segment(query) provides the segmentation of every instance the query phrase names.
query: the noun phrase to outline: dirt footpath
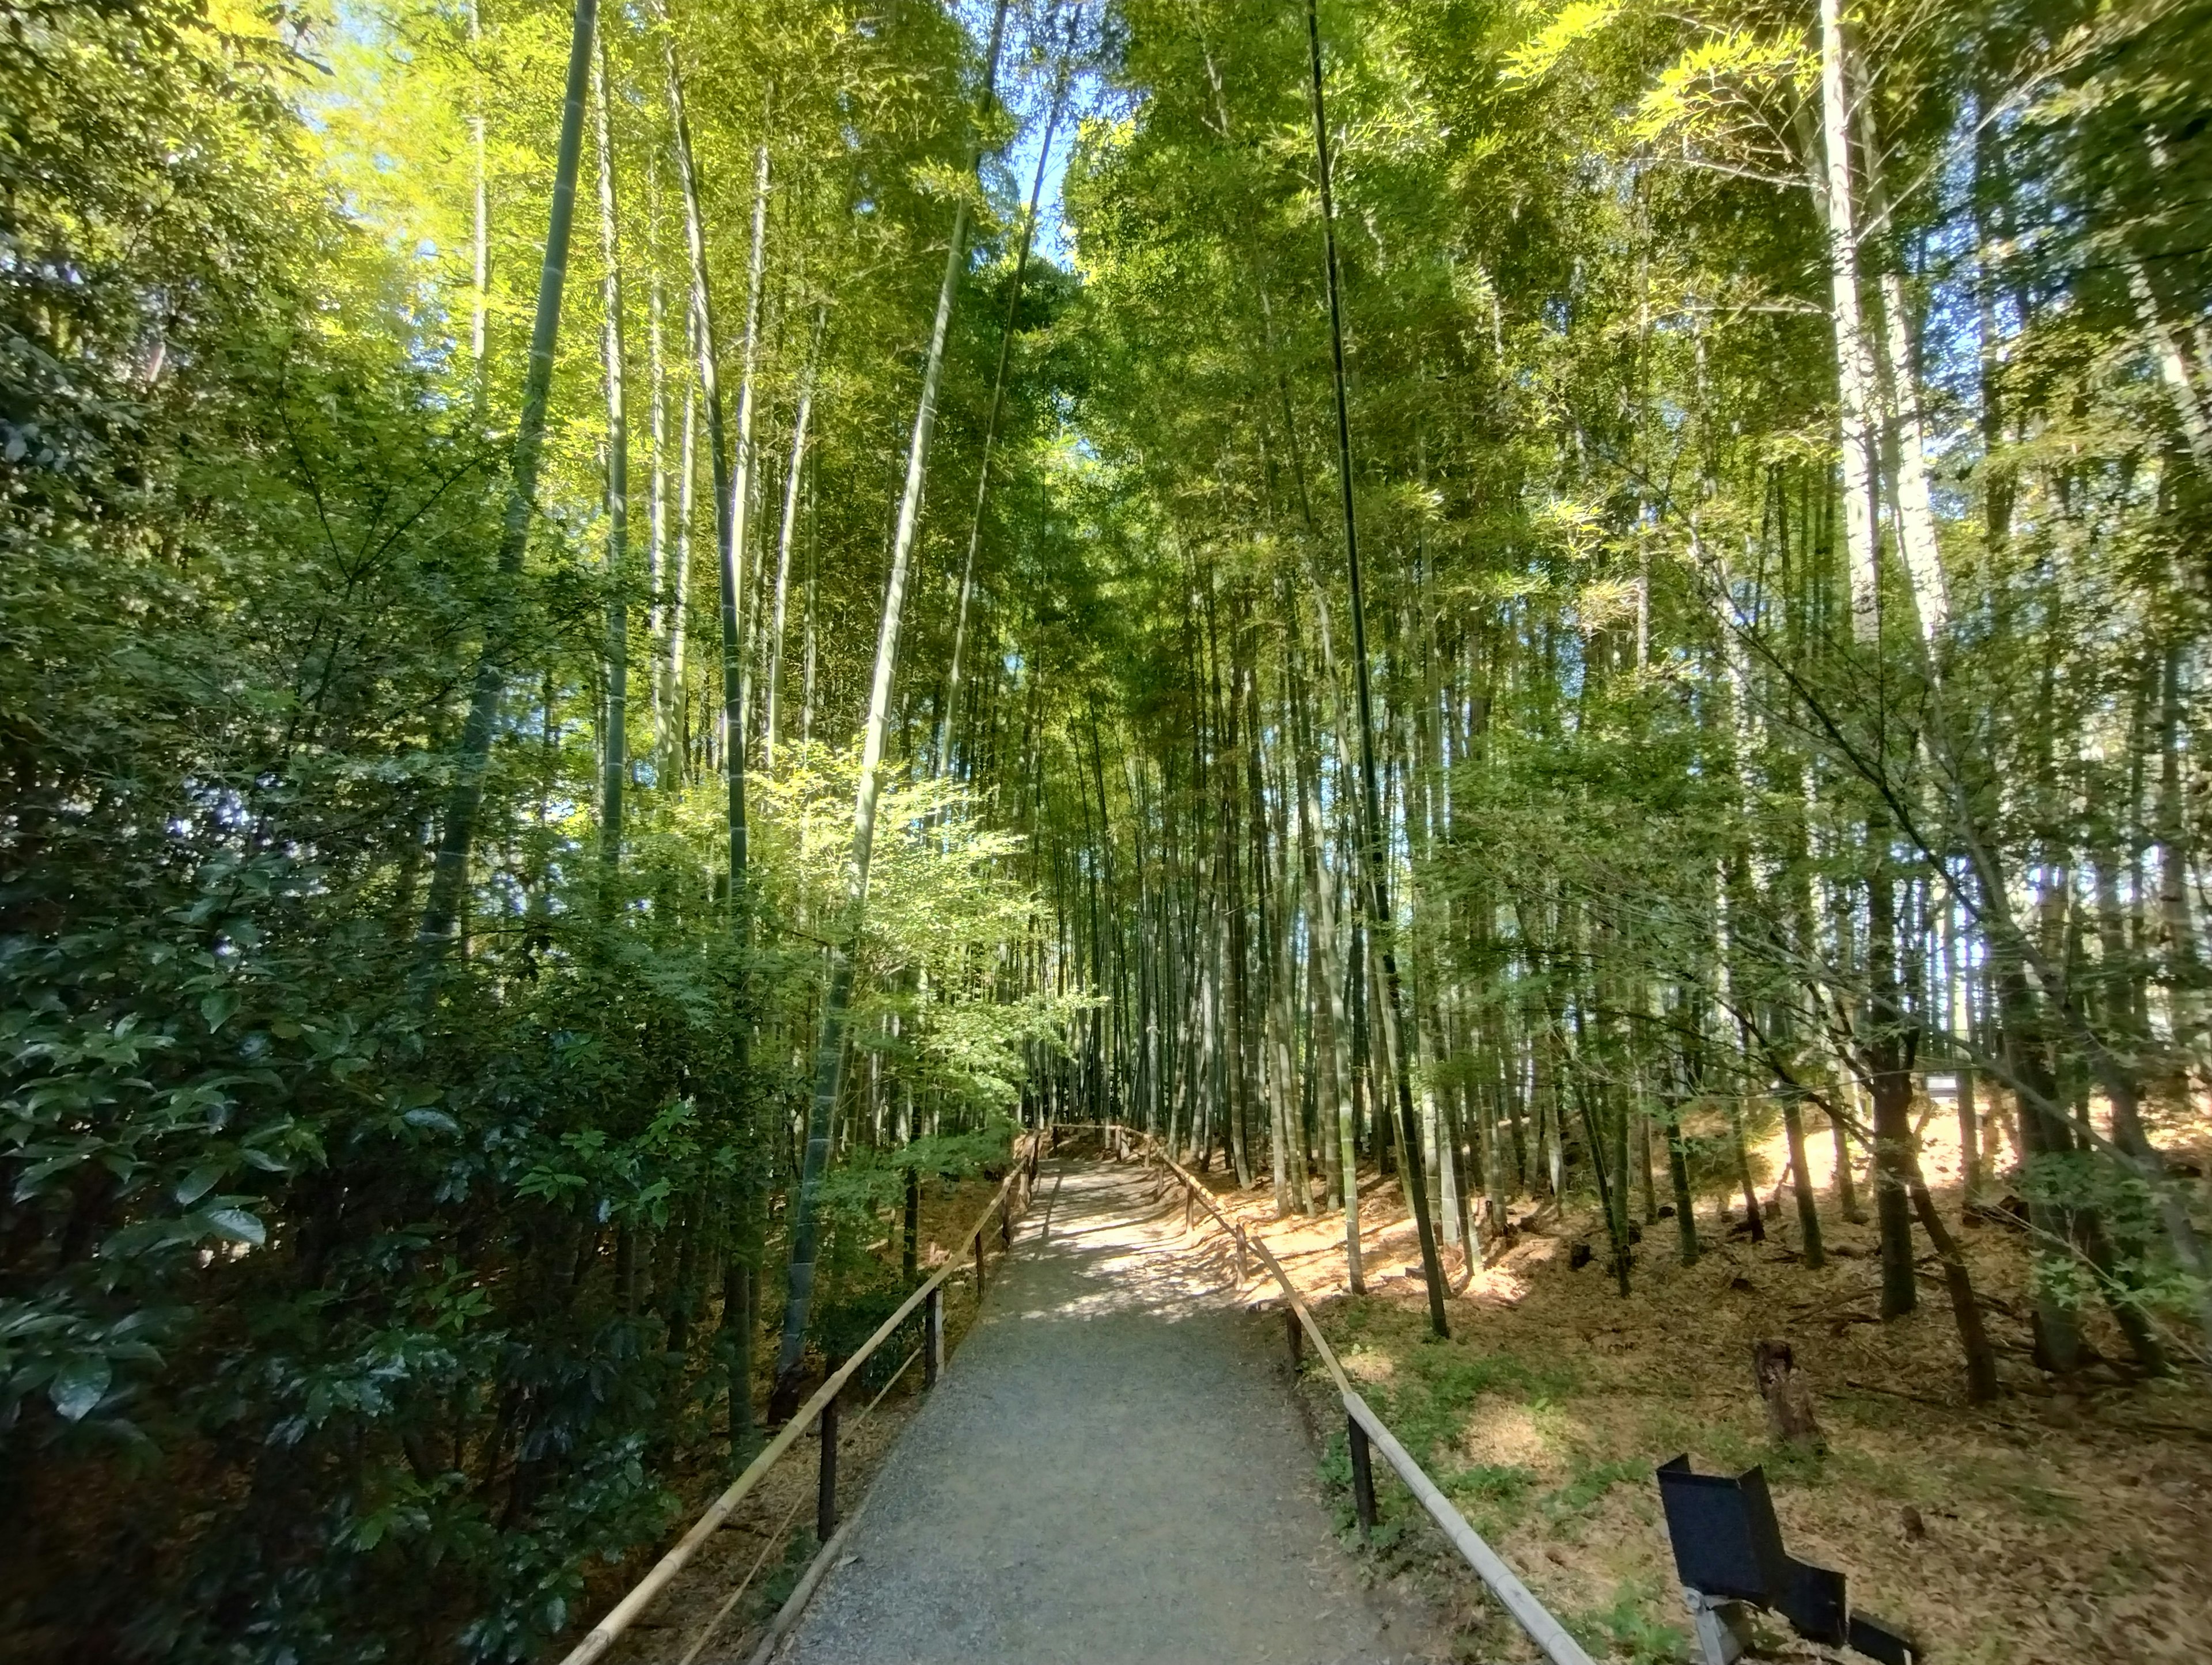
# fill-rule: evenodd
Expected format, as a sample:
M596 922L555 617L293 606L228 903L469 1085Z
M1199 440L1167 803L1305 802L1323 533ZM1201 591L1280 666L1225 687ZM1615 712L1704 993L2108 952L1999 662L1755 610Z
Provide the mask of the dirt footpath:
M1153 1203L1152 1182L1137 1169L1073 1162L1046 1164L1012 1256L998 1267L982 1316L886 1463L840 1559L778 1658L802 1665L1133 1665L1139 1662L1270 1662L1272 1665L1375 1665L1442 1656L1424 1616L1362 1588L1320 1502L1314 1455L1285 1381L1280 1321L1246 1311L1223 1261L1185 1249L1179 1196Z

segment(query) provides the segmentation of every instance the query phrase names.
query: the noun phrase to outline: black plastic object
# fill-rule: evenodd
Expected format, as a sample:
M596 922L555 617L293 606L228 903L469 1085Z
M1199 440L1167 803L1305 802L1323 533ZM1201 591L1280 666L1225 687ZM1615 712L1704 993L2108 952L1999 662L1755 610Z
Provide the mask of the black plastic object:
M1750 1601L1763 1607L1775 1607L1790 1578L1790 1558L1785 1554L1762 1470L1755 1468L1735 1478L1693 1474L1686 1453L1659 1467L1657 1476L1680 1583L1711 1595Z
M1913 1665L1915 1651L1910 1641L1876 1622L1850 1617L1844 1574L1798 1561L1786 1554L1763 1470L1755 1467L1735 1477L1693 1474L1686 1453L1662 1465L1656 1472L1680 1580L1686 1586L1717 1598L1740 1601L1781 1613L1802 1637L1828 1645L1850 1645L1888 1665Z
M1886 1665L1917 1665L1919 1656L1916 1645L1902 1633L1868 1616L1854 1614L1849 1621L1848 1646Z

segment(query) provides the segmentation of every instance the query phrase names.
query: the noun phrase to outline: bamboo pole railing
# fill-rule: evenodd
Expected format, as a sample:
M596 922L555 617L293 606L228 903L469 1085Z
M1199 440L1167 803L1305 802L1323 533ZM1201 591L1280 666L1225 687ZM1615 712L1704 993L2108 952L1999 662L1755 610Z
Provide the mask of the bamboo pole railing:
M835 1405L839 1395L871 1357L917 1309L927 1303L926 1380L934 1382L943 1363L942 1288L964 1264L956 1252L941 1269L911 1292L854 1354L827 1376L822 1385L679 1540L562 1662L562 1665L594 1665L666 1589L734 1510L809 1428L829 1414L823 1462L824 1509L830 1508L826 1488L835 1483ZM1016 1160L995 1194L958 1243L974 1242L978 1299L982 1292L985 1233L994 1214L1001 1215L1001 1238L1010 1242L1012 1221L1019 1206L1025 1206L1042 1144L1038 1133L1018 1142Z
M1146 1134L1141 1136L1144 1159L1158 1163L1185 1187L1187 1197L1204 1207L1237 1243L1239 1285L1244 1279L1247 1250L1255 1253L1282 1291L1291 1318L1290 1343L1295 1360L1302 1334L1328 1370L1346 1414L1356 1504L1363 1534L1372 1529L1375 1511L1370 1449L1376 1449L1502 1606L1554 1665L1594 1665L1589 1655L1466 1520L1353 1388L1306 1302L1264 1242L1249 1235L1217 1206L1210 1192Z

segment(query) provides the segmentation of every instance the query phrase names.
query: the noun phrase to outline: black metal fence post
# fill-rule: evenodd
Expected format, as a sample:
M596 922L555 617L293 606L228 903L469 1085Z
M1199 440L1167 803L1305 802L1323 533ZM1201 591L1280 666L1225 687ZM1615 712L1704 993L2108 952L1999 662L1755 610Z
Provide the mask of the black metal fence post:
M1356 1418L1346 1416L1356 1510L1363 1540L1371 1536L1376 1513L1369 1437Z

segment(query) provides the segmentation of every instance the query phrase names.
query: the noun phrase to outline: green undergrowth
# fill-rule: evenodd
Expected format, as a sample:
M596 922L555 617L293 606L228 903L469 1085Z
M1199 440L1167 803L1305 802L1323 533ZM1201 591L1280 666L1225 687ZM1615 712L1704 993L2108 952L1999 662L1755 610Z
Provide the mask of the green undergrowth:
M1686 1657L1691 1637L1686 1625L1667 1623L1654 1615L1663 1607L1668 1596L1653 1580L1631 1579L1617 1584L1610 1605L1560 1614L1561 1622L1593 1656L1627 1661L1629 1665L1671 1665Z
M755 1620L763 1620L781 1608L791 1595L821 1546L811 1526L801 1526L786 1540L781 1558L757 1589L752 1606Z
M1669 1578L1637 1565L1634 1550L1616 1541L1619 1519L1606 1505L1627 1487L1634 1515L1656 1529L1660 1514L1653 1474L1656 1462L1686 1449L1705 1467L1739 1468L1761 1463L1778 1486L1820 1486L1841 1476L1879 1488L1905 1477L1872 1473L1881 1466L1864 1458L1771 1445L1659 1393L1635 1407L1624 1423L1618 1403L1576 1358L1539 1358L1463 1335L1439 1341L1428 1335L1419 1314L1354 1299L1331 1313L1332 1338L1362 1395L1481 1536L1526 1559L1532 1549L1571 1570L1583 1592L1610 1592L1599 1602L1556 1601L1560 1619L1596 1658L1650 1665L1686 1658L1689 1632L1676 1614ZM1454 1559L1414 1498L1376 1458L1376 1528L1359 1547L1347 1438L1340 1428L1328 1442L1319 1468L1342 1538L1364 1553L1377 1577L1454 1575ZM1540 1446L1526 1461L1470 1457L1469 1429L1510 1407ZM1485 1603L1479 1650L1510 1623Z
M1388 1381L1361 1380L1358 1391L1425 1465L1435 1459L1438 1448L1457 1440L1467 1411L1484 1395L1498 1395L1535 1408L1573 1396L1582 1385L1577 1371L1561 1360L1534 1361L1505 1351L1485 1351L1463 1340L1436 1340L1420 1333L1419 1318L1365 1300L1346 1303L1337 1316L1335 1344L1354 1370L1362 1353L1386 1356L1392 1363Z

